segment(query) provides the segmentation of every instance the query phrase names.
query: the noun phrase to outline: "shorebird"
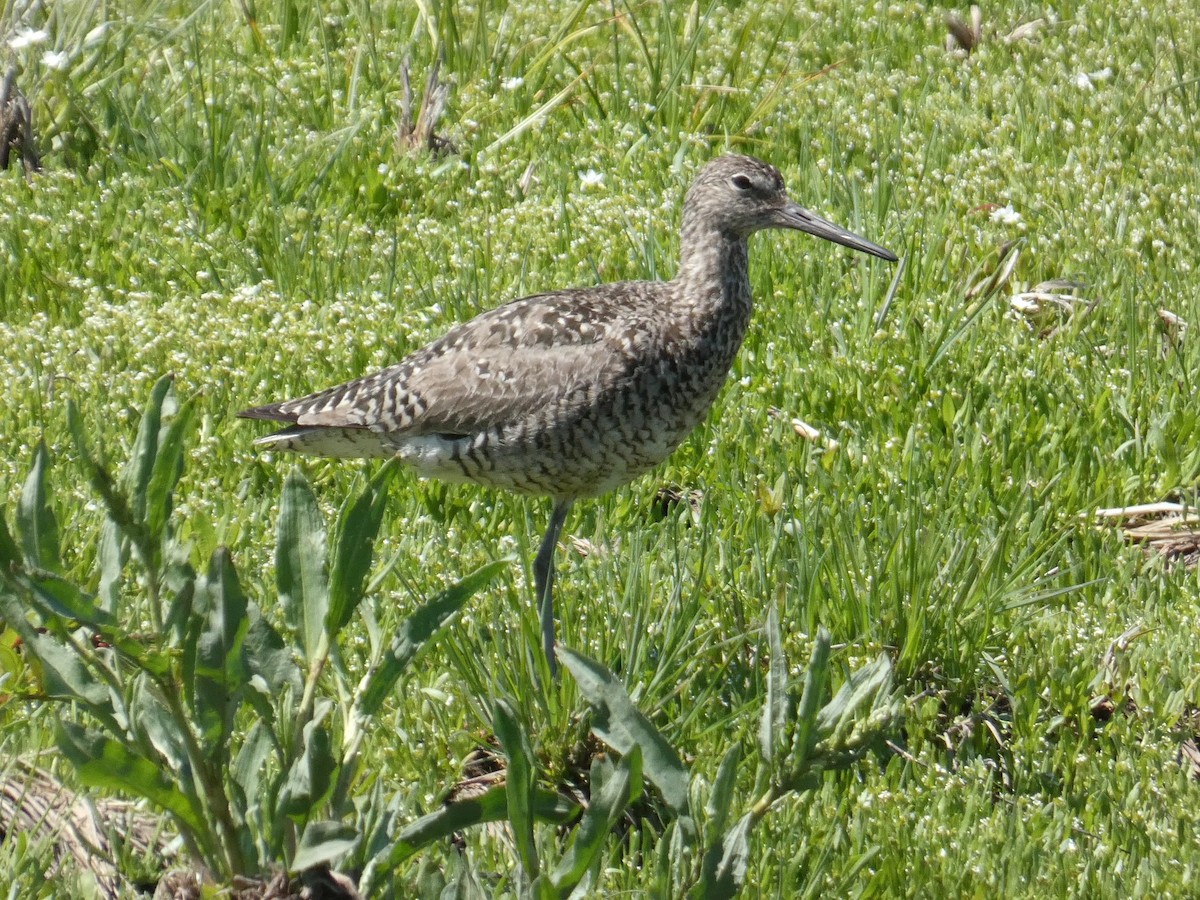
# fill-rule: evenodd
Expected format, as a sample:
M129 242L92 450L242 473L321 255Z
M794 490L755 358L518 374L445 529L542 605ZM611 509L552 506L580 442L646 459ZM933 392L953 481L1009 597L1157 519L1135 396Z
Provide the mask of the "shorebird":
M291 423L289 427L254 441L260 447L326 457L398 457L423 476L550 497L553 504L548 526L533 564L544 654L552 675L556 674L553 601L554 553L566 517L575 499L599 496L657 466L697 426L717 396L746 333L752 310L747 239L755 232L768 228L795 229L889 261L897 260L891 252L812 213L789 199L780 172L767 163L745 156L727 154L703 166L684 199L679 269L671 281L631 281L536 294L486 311L383 371L297 399L246 409L238 416Z

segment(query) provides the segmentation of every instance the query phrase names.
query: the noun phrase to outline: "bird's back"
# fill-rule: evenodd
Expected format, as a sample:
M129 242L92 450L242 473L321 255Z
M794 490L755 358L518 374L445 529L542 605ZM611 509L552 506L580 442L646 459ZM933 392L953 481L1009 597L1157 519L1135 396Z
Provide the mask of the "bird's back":
M291 427L259 440L261 445L316 455L350 457L400 457L424 475L552 496L597 495L635 477L663 460L704 415L729 366L704 326L680 301L675 282L626 282L524 297L484 313L381 372L298 399L247 410L239 415L294 423Z

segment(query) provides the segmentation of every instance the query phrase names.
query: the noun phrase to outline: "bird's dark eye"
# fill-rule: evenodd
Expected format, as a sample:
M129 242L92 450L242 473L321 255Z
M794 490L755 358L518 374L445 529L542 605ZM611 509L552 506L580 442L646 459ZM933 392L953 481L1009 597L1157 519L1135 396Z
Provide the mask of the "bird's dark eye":
M750 178L743 174L737 174L732 177L731 180L732 185L739 190L744 191L752 189L752 182Z

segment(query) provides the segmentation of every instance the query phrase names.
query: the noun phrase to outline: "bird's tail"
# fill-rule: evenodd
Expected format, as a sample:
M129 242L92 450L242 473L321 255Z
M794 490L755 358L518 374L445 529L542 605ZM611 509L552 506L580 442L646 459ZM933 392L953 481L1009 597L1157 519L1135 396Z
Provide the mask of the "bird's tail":
M395 455L395 448L386 445L379 435L369 429L316 426L292 426L254 440L254 445L264 450L290 451L306 455L352 459L369 457L386 458Z

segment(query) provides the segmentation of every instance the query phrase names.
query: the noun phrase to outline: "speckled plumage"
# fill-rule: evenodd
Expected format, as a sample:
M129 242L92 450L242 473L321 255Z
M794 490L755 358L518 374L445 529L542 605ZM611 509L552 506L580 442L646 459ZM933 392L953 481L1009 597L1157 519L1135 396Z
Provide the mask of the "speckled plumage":
M425 476L553 497L555 509L536 567L549 665L554 669L550 599L552 549L571 501L604 493L661 463L702 419L725 380L748 327L752 306L747 264L747 236L770 227L801 229L889 260L892 254L811 214L788 200L781 174L768 164L743 156L723 156L704 166L684 203L679 272L672 281L615 283L525 297L481 314L382 372L295 400L245 410L240 416L289 422L292 426L256 441L260 446L315 455L353 458L397 456Z

